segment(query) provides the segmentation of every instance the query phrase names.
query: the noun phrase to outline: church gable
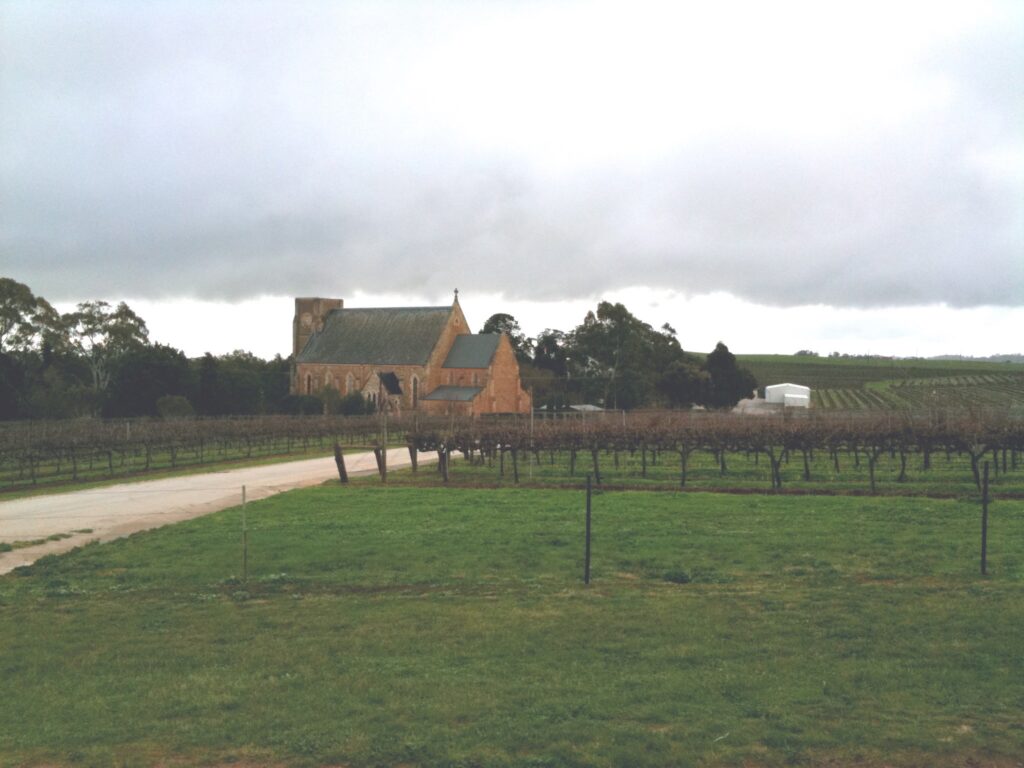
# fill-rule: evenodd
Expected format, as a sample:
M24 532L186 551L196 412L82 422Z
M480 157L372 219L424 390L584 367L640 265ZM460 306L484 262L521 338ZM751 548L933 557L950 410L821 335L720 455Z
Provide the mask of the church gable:
M417 307L408 308L337 309L327 314L322 331L311 337L297 357L296 363L312 363L350 365L426 365L448 323L452 307Z

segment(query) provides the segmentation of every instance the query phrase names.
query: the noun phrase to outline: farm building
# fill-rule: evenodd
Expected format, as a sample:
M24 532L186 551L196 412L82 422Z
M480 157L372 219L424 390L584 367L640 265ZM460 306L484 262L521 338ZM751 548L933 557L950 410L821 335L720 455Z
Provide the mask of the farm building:
M810 407L810 401L811 391L809 387L791 383L782 383L765 387L765 401L770 404L779 404L789 407L799 407L806 408Z
M518 362L509 339L503 334L471 334L456 295L452 306L430 307L345 309L341 299L296 298L293 325L293 372L291 390L293 394L315 395L331 387L343 395L358 393L384 410L395 412L412 409L432 413L476 415L495 413L529 413L531 398L521 387Z

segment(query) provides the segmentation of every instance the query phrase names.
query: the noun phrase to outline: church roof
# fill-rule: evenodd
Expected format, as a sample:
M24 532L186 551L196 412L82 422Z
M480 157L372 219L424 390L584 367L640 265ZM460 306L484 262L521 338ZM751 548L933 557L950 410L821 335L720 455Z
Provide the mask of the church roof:
M442 366L444 368L488 368L490 365L500 340L500 334L466 334L457 336Z
M401 395L402 391L398 377L394 372L385 372L379 374L379 378L383 386L389 395Z
M438 307L339 309L331 311L326 317L322 331L313 335L298 356L297 363L425 365L443 331L452 310L452 306Z
M483 389L483 387L445 385L437 388L422 399L429 401L455 401L468 402L473 400Z

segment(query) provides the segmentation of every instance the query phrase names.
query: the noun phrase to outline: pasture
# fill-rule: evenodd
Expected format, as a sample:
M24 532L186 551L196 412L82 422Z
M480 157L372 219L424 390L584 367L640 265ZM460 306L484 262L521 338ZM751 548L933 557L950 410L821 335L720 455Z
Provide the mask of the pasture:
M459 487L456 479L494 470L455 465L448 487L433 487L437 472L399 475L289 493L247 506L248 579L241 578L241 508L41 561L0 580L0 661L6 691L0 699L0 765L180 765L783 766L1015 766L1024 751L1024 505L1015 499L996 501L991 510L988 577L978 575L979 504L973 499L751 495L635 491L601 492L594 499L593 582L582 585L584 496L578 488Z

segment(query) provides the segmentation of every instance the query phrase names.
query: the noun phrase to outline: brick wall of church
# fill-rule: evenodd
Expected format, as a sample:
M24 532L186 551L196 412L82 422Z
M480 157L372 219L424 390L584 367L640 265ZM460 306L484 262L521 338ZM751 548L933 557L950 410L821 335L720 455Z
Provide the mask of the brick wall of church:
M359 393L376 372L393 372L398 376L402 389L401 404L403 409L411 409L413 405L413 376L418 380L418 394L420 398L431 390L426 387L427 369L423 366L386 366L305 363L297 365L296 376L296 393L304 395L309 394L316 395L326 387L333 387L343 396L351 392ZM349 374L353 378L351 391L346 388Z

